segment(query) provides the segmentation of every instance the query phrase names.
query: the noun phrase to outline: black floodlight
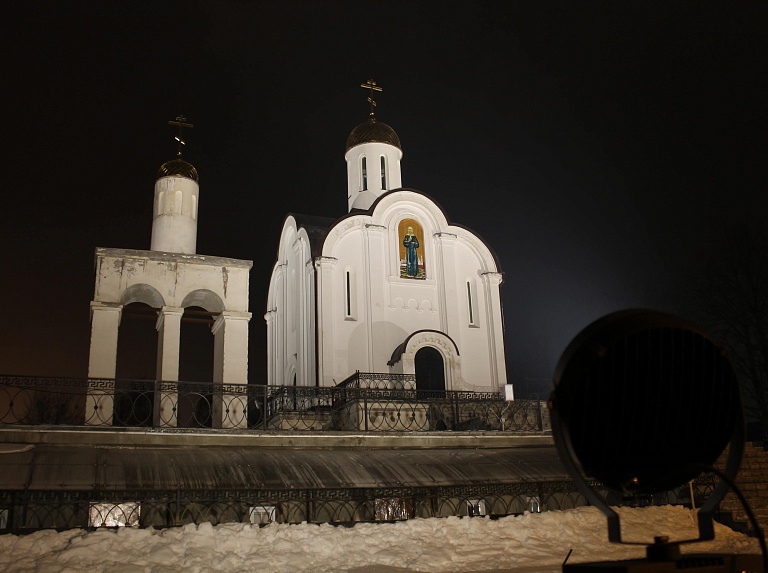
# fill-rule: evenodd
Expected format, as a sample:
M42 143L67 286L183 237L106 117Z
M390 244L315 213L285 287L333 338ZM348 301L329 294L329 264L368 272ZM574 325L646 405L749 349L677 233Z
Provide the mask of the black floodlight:
M554 390L549 403L555 441L562 461L585 497L607 516L609 541L622 542L618 515L587 481L597 481L610 490L628 495L661 493L682 486L712 466L729 444L724 480L718 484L698 514L699 537L685 542L714 539L712 513L729 488L739 468L744 444L742 411L737 380L726 354L699 329L678 317L650 310L628 310L606 316L584 329L566 349L556 369ZM656 544L647 547L650 561L679 560L679 542L668 544L658 538ZM602 564L563 565L563 571L605 571L608 564L617 567L612 571L632 571L627 562L607 562ZM762 571L762 567L738 570Z

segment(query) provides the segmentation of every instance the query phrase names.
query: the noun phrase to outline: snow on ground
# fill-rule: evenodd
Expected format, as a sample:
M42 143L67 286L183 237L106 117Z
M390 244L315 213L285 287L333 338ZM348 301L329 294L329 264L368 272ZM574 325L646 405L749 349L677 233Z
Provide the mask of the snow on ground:
M130 573L285 572L296 573L325 572L378 573L404 571L442 572L511 571L531 573L561 572L561 563L572 547L571 562L643 557L644 548L609 544L605 518L597 509L588 507L568 511L512 516L496 520L478 518L415 519L398 523L372 524L362 523L350 528L308 524L288 525L274 524L261 528L249 524L195 525L160 530L127 528L94 530L42 531L25 536L0 535L0 570L9 573ZM681 507L619 508L624 540L650 542L654 535L668 535L674 540L698 536L694 512ZM684 546L688 552L760 553L757 541L717 524L715 541Z

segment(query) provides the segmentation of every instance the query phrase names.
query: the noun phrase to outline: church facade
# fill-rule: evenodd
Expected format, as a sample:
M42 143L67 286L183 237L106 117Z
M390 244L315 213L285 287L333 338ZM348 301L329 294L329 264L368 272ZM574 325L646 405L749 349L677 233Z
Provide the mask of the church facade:
M402 187L401 170L402 146L394 129L372 117L352 130L346 145L348 212L337 219L290 214L285 219L270 283L265 318L267 324L268 384L283 386L334 386L356 372L415 375L418 389L444 391L500 392L506 383L502 314L499 290L503 277L493 251L471 230L452 223L437 202L422 192Z

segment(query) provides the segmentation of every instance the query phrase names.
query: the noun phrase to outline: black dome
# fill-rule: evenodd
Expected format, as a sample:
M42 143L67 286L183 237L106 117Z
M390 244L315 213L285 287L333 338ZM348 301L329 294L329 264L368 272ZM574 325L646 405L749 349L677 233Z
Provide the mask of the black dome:
M390 126L382 122L372 119L355 127L350 134L347 140L346 147L346 151L356 146L364 143L375 142L390 144L396 147L402 151L401 143L397 134Z
M174 159L163 164L158 171L158 179L163 177L176 176L185 177L199 183L199 177L197 171L194 166L181 159Z

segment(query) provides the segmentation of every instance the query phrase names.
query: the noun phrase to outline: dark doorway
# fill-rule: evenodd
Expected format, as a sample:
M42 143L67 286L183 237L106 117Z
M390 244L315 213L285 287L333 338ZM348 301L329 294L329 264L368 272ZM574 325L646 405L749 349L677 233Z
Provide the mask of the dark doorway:
M418 391L425 391L428 395L439 396L444 396L445 390L445 378L444 363L442 355L439 351L431 347L424 347L417 351L415 358L415 365L416 387Z

